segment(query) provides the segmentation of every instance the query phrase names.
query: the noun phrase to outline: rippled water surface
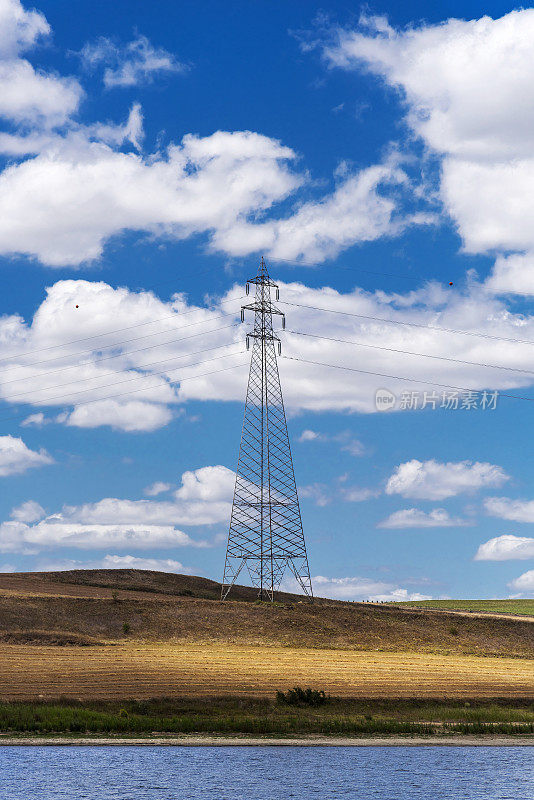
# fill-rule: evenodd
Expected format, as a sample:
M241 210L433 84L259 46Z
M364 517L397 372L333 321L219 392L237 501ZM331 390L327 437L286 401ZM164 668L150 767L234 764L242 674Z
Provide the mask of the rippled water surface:
M0 747L0 800L235 800L310 800L339 800L343 798L391 800L534 800L534 749L530 747L366 747L216 747L22 747Z

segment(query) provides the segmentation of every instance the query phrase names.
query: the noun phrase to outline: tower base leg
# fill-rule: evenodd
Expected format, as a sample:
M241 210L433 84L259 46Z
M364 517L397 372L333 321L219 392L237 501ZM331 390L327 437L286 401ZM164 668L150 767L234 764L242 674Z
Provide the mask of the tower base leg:
M279 590L287 567L292 572L302 590L303 594L311 601L313 600L313 593L310 575L306 559L281 558L275 559L262 559L248 557L238 558L229 557L226 561L223 581L221 589L221 601L227 598L245 564L253 586L258 589L258 598L273 602L275 592Z

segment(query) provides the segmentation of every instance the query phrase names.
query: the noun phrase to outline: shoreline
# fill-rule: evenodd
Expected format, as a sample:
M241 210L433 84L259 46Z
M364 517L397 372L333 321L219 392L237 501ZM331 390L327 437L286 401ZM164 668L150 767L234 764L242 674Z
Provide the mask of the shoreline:
M403 737L397 736L369 738L332 737L294 738L252 738L196 736L140 738L70 737L0 737L0 746L136 746L223 747L234 746L265 747L270 746L293 747L407 747L438 746L457 747L462 746L485 747L534 746L534 736L472 736L467 735L447 737Z

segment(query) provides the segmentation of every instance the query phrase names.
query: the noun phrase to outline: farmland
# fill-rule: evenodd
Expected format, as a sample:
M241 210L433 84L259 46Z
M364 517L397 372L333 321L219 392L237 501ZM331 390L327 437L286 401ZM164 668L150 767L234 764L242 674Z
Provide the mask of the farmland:
M464 611L477 613L494 614L505 614L532 617L534 620L534 599L457 600L451 599L445 600L409 601L394 605L401 607L442 610L445 611Z
M453 611L322 600L309 604L296 596L280 594L274 604L257 602L251 589L236 588L235 599L219 603L219 585L204 579L131 570L102 570L65 573L0 575L0 696L4 731L27 723L29 730L105 730L138 732L157 725L129 706L120 719L117 712L127 704L165 702L171 705L157 712L163 729L171 731L314 732L378 732L403 732L396 724L425 725L429 720L446 724L531 725L534 696L534 622L507 615L458 614ZM294 686L312 686L337 699L319 713L279 708L272 704L277 691L286 691ZM450 711L456 701L463 714L460 719ZM256 724L255 702L262 722Z
M340 697L529 697L534 698L534 668L531 660L454 655L450 656L409 652L386 652L235 645L148 643L131 642L126 644L84 647L67 647L3 645L0 652L0 697L9 700L68 698L99 699L220 696L265 697L295 685L314 686Z
M219 585L212 581L186 576L130 570L89 570L70 573L0 574L0 641L7 645L50 646L151 644L166 645L222 645L259 647L425 653L436 655L459 655L528 658L534 657L534 627L531 621L488 616L461 616L441 611L316 599L313 605L293 595L279 594L276 603L258 603L252 590L238 587L232 600L219 602Z

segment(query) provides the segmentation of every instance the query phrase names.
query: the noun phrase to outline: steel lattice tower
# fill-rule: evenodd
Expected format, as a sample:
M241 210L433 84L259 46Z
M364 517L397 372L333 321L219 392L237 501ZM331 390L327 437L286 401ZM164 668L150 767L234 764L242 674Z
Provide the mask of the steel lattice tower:
M253 584L259 591L259 598L273 601L275 592L279 587L286 568L292 571L306 595L312 600L313 595L289 440L276 354L276 346L280 354L281 344L273 329L273 315L280 315L285 328L285 316L271 301L271 291L275 289L277 301L279 296L277 285L270 280L263 257L256 278L248 281L246 288L249 294L249 285L255 285L255 302L242 306L241 319L243 323L246 310L255 311L254 329L247 334L247 350L251 338L253 342L249 377L222 589L222 600L226 598L242 569L246 566Z

